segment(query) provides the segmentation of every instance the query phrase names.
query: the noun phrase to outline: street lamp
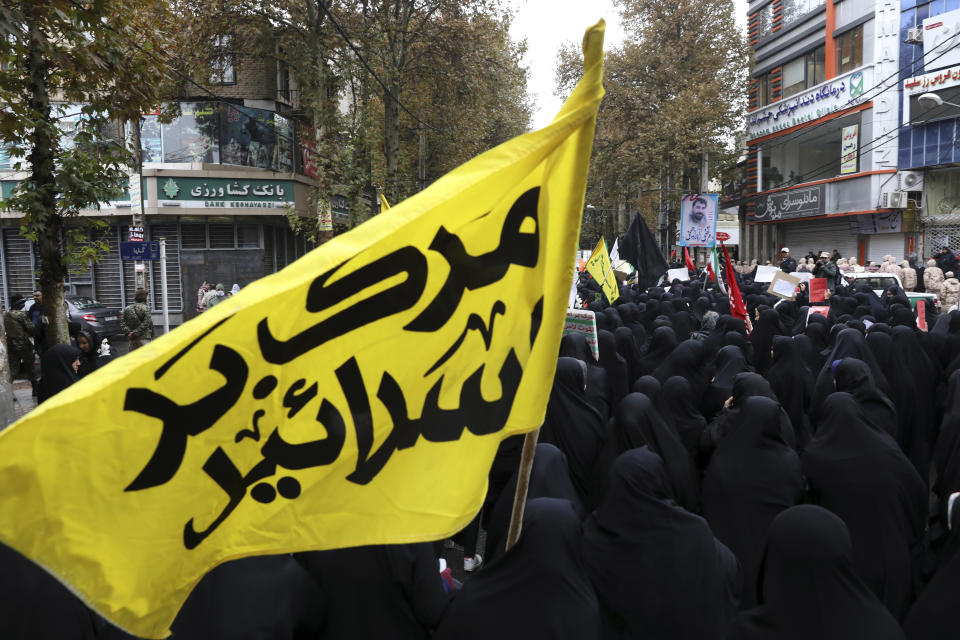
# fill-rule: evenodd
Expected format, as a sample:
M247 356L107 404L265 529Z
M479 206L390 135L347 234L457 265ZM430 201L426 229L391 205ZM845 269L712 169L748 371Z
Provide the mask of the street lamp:
M926 93L919 96L918 101L920 105L929 108L931 108L944 105L944 104L955 107L960 108L960 104L955 103L943 100L940 96L934 93Z

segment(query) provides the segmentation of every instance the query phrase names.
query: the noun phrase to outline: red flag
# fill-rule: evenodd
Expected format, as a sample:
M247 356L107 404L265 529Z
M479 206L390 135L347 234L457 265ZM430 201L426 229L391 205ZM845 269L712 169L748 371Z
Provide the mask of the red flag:
M687 247L684 247L684 257L686 266L688 270L695 272L696 268L687 251Z
M721 243L725 257L725 272L731 316L745 320L748 335L752 330L752 326L736 280L731 261L725 245Z

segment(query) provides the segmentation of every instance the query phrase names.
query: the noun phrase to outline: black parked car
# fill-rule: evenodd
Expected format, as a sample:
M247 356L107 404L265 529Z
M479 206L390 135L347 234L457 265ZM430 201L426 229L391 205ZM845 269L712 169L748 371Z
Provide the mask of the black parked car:
M94 331L100 339L107 338L122 333L120 322L122 311L115 308L110 308L98 301L84 296L66 296L69 321L80 324L84 329Z

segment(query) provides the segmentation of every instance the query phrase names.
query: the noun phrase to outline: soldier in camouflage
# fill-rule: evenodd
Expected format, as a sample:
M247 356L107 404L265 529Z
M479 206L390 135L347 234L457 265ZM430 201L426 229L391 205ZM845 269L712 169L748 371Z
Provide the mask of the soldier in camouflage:
M129 339L129 347L131 351L148 343L153 338L153 324L150 310L146 302L148 293L143 289L137 289L135 296L135 302L124 308L121 320L121 327Z
M4 313L3 320L7 338L7 347L11 378L15 380L22 377L30 381L35 391L37 382L34 364L34 352L30 337L34 334L35 328L26 312L22 310L26 300L23 296L13 295L10 301L10 309Z

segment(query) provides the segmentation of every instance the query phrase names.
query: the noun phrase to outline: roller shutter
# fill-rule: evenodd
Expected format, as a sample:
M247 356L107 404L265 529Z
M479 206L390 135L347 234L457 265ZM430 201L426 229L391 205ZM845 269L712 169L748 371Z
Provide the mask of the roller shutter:
M846 216L835 219L828 219L804 222L804 221L789 222L783 224L782 245L789 248L792 256L798 259L804 256L811 250L818 254L823 251L830 253L836 248L844 258L856 258L858 254L858 242L857 235L851 233L850 221Z

